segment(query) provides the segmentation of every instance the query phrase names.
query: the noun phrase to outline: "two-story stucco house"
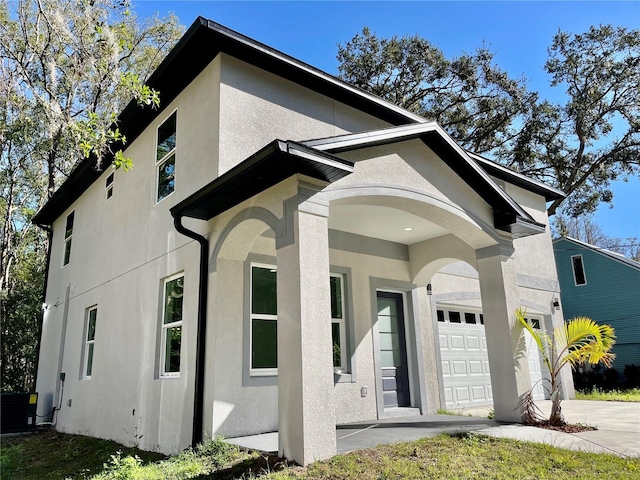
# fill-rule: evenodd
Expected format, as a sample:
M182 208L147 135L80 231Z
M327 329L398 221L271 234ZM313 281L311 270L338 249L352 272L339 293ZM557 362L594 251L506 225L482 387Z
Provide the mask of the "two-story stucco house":
M441 127L218 24L198 18L148 82L162 93L162 107L156 111L129 106L120 116L120 127L129 140L125 154L135 162L133 171L97 171L90 160L77 168L33 222L53 229L37 387L41 415L60 405L54 416L57 430L109 438L171 453L217 433L228 437L278 431L280 454L304 464L336 453L335 425L410 413L430 413L448 404L466 404L477 398L494 403L496 419L519 422L518 401L533 386L529 366L537 363L512 315L522 305L547 329L563 321L562 311L552 306L557 278L545 203L563 193L464 151ZM564 377L565 396L572 396L571 375Z

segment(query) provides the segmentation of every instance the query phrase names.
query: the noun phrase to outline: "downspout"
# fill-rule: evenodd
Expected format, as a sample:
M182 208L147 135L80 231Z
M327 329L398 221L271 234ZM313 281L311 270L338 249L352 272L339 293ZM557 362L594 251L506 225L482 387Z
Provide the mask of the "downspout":
M198 298L198 309L196 339L197 337L196 352L195 375L194 404L194 409L192 433L192 446L195 447L202 442L203 436L204 383L205 377L205 371L204 367L205 359L206 337L206 318L208 287L208 257L209 243L207 238L185 228L182 224L182 215L178 214L174 217L174 225L176 230L180 233L199 242L200 246L200 268Z
M42 299L42 305L44 305L46 301L47 290L52 248L53 230L51 227L44 225L36 225L40 228L47 232L47 254L45 268L45 276L43 284ZM43 308L40 313L40 320L38 326L36 351L35 366L34 381L33 379L32 391L35 392L36 388L41 345L45 310Z

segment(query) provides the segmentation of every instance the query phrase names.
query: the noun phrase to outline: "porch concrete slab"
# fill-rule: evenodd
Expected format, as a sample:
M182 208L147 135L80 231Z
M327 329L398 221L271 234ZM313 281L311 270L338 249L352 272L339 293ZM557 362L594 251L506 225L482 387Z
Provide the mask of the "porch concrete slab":
M501 425L497 422L484 418L467 417L436 414L398 417L366 422L359 422L337 426L337 453L343 453L366 448L374 447L380 445L415 440L427 437L432 437L444 432L453 433L459 432L476 431L487 428Z
M271 432L262 434L247 436L230 438L224 439L228 443L233 444L245 449L261 451L267 453L278 453L278 432Z

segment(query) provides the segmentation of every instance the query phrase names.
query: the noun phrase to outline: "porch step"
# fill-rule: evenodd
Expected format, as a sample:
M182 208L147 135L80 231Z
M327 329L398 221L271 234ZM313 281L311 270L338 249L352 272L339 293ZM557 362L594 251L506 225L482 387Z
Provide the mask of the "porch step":
M420 409L413 407L395 407L391 408L384 408L384 418L390 418L408 416L417 416L421 415Z

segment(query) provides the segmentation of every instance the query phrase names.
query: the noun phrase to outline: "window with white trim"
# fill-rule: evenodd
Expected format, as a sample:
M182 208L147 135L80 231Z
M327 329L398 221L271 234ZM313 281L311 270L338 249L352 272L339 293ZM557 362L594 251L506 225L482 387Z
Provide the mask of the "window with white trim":
M251 355L250 374L255 375L277 375L277 272L274 266L258 264L251 264L251 292L250 329Z
M275 266L251 263L250 296L250 359L250 374L254 376L277 374L277 271ZM347 368L347 348L344 291L344 276L340 274L331 274L330 279L331 305L331 324L333 352L333 364L335 372L345 372Z
M347 372L347 367L346 349L347 351L346 338L345 311L344 298L344 278L342 274L330 274L331 312L333 356L333 362L334 370L338 373Z
M164 281L163 292L163 302L160 363L161 363L160 374L163 377L179 376L180 371L181 349L181 343L183 312L184 276L182 274L168 278Z
M88 309L86 313L86 331L84 347L83 364L83 379L90 379L92 374L93 361L97 314L97 305Z
M169 118L158 128L156 156L157 181L156 198L156 202L159 202L171 194L175 188L175 162L176 140L176 112L173 112Z
M107 177L105 181L105 201L110 199L113 195L114 171L107 176Z
M64 245L63 266L65 266L69 263L70 259L72 240L73 229L74 223L74 216L75 212L73 211L68 215L66 219L64 239Z
M575 285L578 286L584 285L587 283L584 268L582 255L576 255L571 257L572 265L573 272Z

